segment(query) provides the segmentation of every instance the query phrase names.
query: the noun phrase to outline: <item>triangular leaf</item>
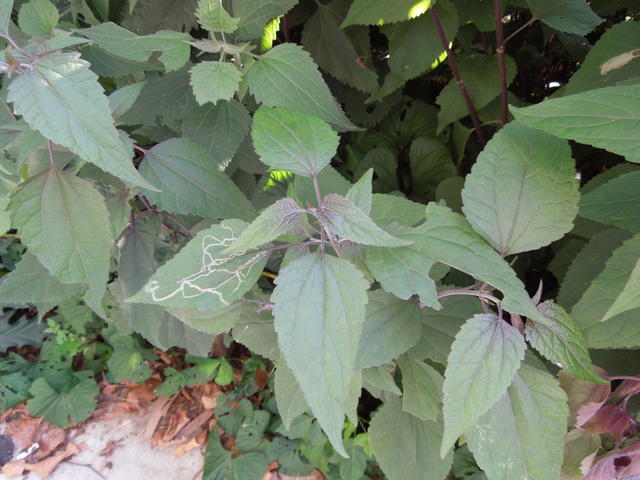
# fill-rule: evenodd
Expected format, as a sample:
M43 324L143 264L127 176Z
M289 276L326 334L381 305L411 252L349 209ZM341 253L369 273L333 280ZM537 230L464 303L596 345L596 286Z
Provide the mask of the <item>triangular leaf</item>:
M373 200L372 187L373 169L369 169L366 173L359 178L358 181L351 186L345 197L352 202L366 214L370 216Z
M95 164L102 169L130 183L152 189L155 188L145 181L135 169L131 161L132 154L127 150L113 124L107 98L104 94L97 77L89 68L89 64L80 58L78 53L55 53L41 58L28 69L13 79L8 88L8 101L13 103L15 112L21 115L30 126L55 143L68 148L85 160Z

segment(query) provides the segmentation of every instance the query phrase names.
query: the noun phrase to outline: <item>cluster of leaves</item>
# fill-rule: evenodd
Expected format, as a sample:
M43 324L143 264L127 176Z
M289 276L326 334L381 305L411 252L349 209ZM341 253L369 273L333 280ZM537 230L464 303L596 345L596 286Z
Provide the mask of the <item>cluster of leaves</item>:
M252 478L279 446L263 434L276 409L287 432L300 421L305 458L332 478L362 478L373 457L389 479L464 477L553 479L581 475L563 461L570 406L586 401L558 380L558 374L595 387L608 384L623 366L621 350L640 348L640 257L638 124L640 101L638 1L530 0L347 1L242 0L18 1L0 1L0 35L6 42L0 67L4 71L0 171L0 227L17 235L28 251L0 284L0 301L9 306L33 305L41 316L55 307L63 317L66 304L98 316L113 330L110 376L144 378L146 354L131 334L136 331L157 348L182 347L205 358L217 334L236 341L276 365L272 413L241 403L220 425L245 454L237 457L211 437L206 478ZM96 381L67 367L64 382L55 376L36 378L30 390L32 411L80 420L87 412L73 401L93 397ZM205 377L230 382L228 363L208 358L181 372L167 372L164 394ZM589 478L616 455L636 447L634 419L617 436L614 445L590 443L583 458L598 455ZM363 389L381 402L370 422L359 417ZM75 352L83 342L51 327L56 344ZM337 455L317 455L328 447L308 429L326 437ZM606 371L595 370L591 354Z

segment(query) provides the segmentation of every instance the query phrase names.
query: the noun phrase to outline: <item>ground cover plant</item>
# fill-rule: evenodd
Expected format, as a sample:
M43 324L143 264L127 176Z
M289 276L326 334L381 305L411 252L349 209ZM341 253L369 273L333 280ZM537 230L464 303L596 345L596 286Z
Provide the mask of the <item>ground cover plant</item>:
M0 256L2 260L0 346L3 350L0 407L6 410L26 400L29 412L63 428L86 420L96 407L102 383L143 382L155 374L163 380L153 393L161 397L214 381L219 395L202 478L259 480L267 473L303 476L314 470L334 479L633 479L640 473L636 393L640 388L640 194L640 3L636 0L60 0L0 1L2 85L0 183ZM24 344L41 346L33 359L19 354Z

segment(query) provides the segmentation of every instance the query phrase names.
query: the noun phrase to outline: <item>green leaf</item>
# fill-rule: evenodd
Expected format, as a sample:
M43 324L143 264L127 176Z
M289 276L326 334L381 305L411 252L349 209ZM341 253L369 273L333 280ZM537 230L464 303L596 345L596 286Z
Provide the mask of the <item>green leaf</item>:
M412 182L412 192L421 198L434 198L436 187L443 180L456 175L457 171L456 167L452 160L450 149L442 143L436 139L427 137L418 137L411 143L410 152L409 151Z
M147 62L154 52L161 52L159 59L165 66L167 71L177 70L184 66L189 59L190 51L189 41L191 37L187 34L166 30L157 32L151 35L140 36L112 22L106 22L78 31L83 35L91 40L103 50L115 56L138 62Z
M582 250L576 255L563 280L557 299L558 303L568 310L574 306L592 282L604 268L606 262L610 257L613 251L620 247L624 241L630 238L631 234L625 231L614 229L609 229L596 234Z
M468 319L482 312L481 305L477 298L452 296L441 299L442 311L435 311L428 309L423 309L422 313L423 319L423 329L421 338L413 349L409 351L410 355L420 359L428 358L445 366L456 335Z
M280 236L293 231L297 229L302 223L301 215L304 211L292 198L284 198L277 201L265 209L240 235L235 243L224 251L228 253L246 251L268 243Z
M430 203L427 207L427 221L422 225L414 229L416 235L415 246L421 250L424 254L486 282L503 292L504 296L502 306L505 310L523 315L542 323L547 323L545 319L535 308L521 282L509 266L480 236L476 234L463 216L455 213L445 207Z
M392 247L399 247L410 245L411 241L398 238L391 235L376 225L371 218L367 215L350 200L338 194L330 194L323 197L322 207L317 210L318 218L325 228L341 237L359 244Z
M62 300L82 291L82 286L75 284L63 284L47 270L33 254L27 252L17 264L15 269L3 278L0 284L0 301L5 304L46 303L56 305Z
M127 85L111 93L108 98L109 100L109 105L112 112L112 116L116 119L131 109L135 102L138 98L146 82L142 81Z
M403 301L381 290L368 291L368 302L366 308L366 317L363 327L358 349L357 362L358 368L366 368L385 364L401 355L412 347L418 339L422 329L420 307L414 302Z
M473 315L458 332L452 346L447 365L443 387L443 397L444 433L440 452L443 457L458 438L477 422L503 395L518 371L526 349L526 344L520 332L505 321L491 314Z
M178 32L189 32L191 28L196 26L195 18L196 0L137 0L134 10L132 15L127 16L122 23L124 27L140 35L151 34L161 30L174 30Z
M559 478L563 455L564 438L566 433L568 412L566 395L552 376L528 365L523 364L507 391L493 408L474 424L467 434L469 446L478 464L492 480L511 480L517 478L525 478L533 480L543 480Z
M126 301L161 305L167 307L188 307L203 310L214 310L228 305L245 294L258 279L266 262L268 255L263 252L255 252L241 255L235 254L223 254L224 250L235 242L246 224L239 220L228 220L201 231L170 260L159 268L151 277L143 289Z
M463 212L475 230L485 237L502 256L538 249L560 238L573 227L573 220L577 213L579 196L578 183L575 179L575 169L569 146L566 142L541 132L529 129L516 122L512 122L500 130L489 142L479 156L470 174L466 178L462 196L464 204Z
M99 389L95 380L91 378L84 378L72 387L58 390L48 383L46 378L36 378L29 390L33 398L27 402L30 413L35 416L43 416L45 420L62 428L67 428L76 423L86 420L96 408Z
M231 17L222 5L222 0L199 0L197 9L196 10L196 15L201 26L207 30L215 32L233 33L238 27L239 19Z
M272 298L274 305L275 327L278 334L278 342L286 360L304 393L305 399L334 447L342 456L346 455L342 442L341 434L345 412L349 410L355 373L357 348L365 318L366 291L369 286L358 269L346 260L316 252L297 259L280 271Z
M580 216L628 230L634 233L640 233L640 171L635 171L617 176L606 183L582 196L580 203Z
M304 413L309 409L296 379L284 360L281 360L278 364L275 375L274 384L274 391L279 414L282 419L284 427L289 430L293 421L299 416Z
M510 107L515 118L528 126L542 130L553 135L602 148L626 157L629 161L640 163L640 157L638 153L640 146L640 140L636 134L637 126L640 116L636 113L640 107L640 85L606 87L560 98L548 99L536 105L523 108Z
M368 247L365 251L365 261L367 266L384 289L402 299L406 300L415 295L419 295L420 301L435 309L439 309L440 305L436 297L437 293L435 283L429 276L430 270L437 261L423 253L418 246L420 239L411 228L397 225L392 225L386 229L397 238L413 242L412 244L402 248Z
M93 309L98 308L106 288L110 264L111 250L113 246L109 218L104 199L89 182L57 168L48 168L26 182L15 192L9 205L12 218L12 226L18 229L24 242L47 270L63 283L72 284L82 283L90 286L86 298Z
M426 217L425 212L425 206L407 199L400 196L374 193L373 196L372 208L370 216L375 223L381 225L386 225L392 222L396 222L405 226L413 226L424 221Z
M110 383L120 383L126 380L132 382L141 383L151 376L152 370L144 361L149 355L150 351L141 347L136 338L132 336L124 336L117 334L109 338L109 342L114 349L107 363L108 369L108 377Z
M345 197L352 202L366 214L370 216L373 200L372 187L373 169L369 169L366 173L359 178L358 181L351 186Z
M527 340L545 357L554 363L560 365L575 377L595 383L608 384L608 381L604 380L594 371L588 350L586 341L580 330L562 307L551 301L545 301L537 307L554 324L550 327L532 322L527 322L525 332Z
M195 308L166 308L171 315L196 331L203 332L213 335L217 335L225 333L229 331L240 321L246 316L252 316L256 309L256 305L238 303L234 303L229 306L217 309L214 311L201 311Z
M398 364L402 372L403 398L403 411L410 413L424 421L431 420L436 421L440 415L441 407L440 405L442 400L441 395L443 380L442 375L429 365L419 360L414 359L407 355L403 355L398 360Z
M25 345L30 345L39 346L44 339L43 326L33 319L29 319L25 316L20 317L15 322L11 323L9 321L14 312L10 310L5 314L0 317L0 351L4 351L13 346L18 347Z
M437 64L440 57L444 51L437 31L430 15L423 15L411 20L382 26L381 31L387 36L389 43L389 58L388 63L392 74L398 75L401 79L406 80L416 77ZM459 23L458 14L454 5L446 0L438 0L438 13L446 38L452 39L456 37ZM415 48L418 44L421 48Z
M81 59L77 53L55 53L41 58L28 69L13 79L8 88L8 101L13 103L15 112L21 115L28 124L54 143L66 147L86 161L93 163L101 169L135 185L143 186L150 189L155 189L143 179L135 169L131 161L132 154L125 146L113 124L107 98L104 94L95 74L89 70L89 64Z
M460 74L476 110L482 109L498 96L500 92L500 77L497 55L490 55L472 54L456 59ZM438 134L442 131L446 126L455 121L467 116L469 112L459 88L453 78L441 92L436 101L441 108L438 114ZM510 84L515 77L517 70L516 64L511 57L506 56L507 84Z
M214 61L205 61L197 64L190 69L191 79L190 83L193 89L196 100L200 105L211 102L215 105L220 100L228 100L232 99L239 86L242 76L241 72L233 64Z
M442 436L442 421L423 421L412 415L403 411L401 399L392 399L384 404L373 417L369 430L369 436L372 448L379 463L385 475L391 480L406 480L410 479L433 480L441 480L447 476L453 460L453 453L449 452L445 458L441 459L438 451Z
M568 33L572 33L578 35L585 35L594 30L597 26L603 22L603 19L596 15L585 0L526 0L533 16L539 19L552 28Z
M8 33L10 24L13 7L13 0L3 0L0 4L0 31L3 33Z
M233 338L238 342L246 346L253 352L274 361L279 360L280 352L277 341L277 336L274 328L273 319L269 311L263 311L255 314L255 307L252 315L246 314L242 317L235 326L232 331Z
M164 210L177 213L197 215L210 218L229 218L237 217L245 219L252 218L255 213L251 205L244 195L228 176L215 167L215 162L200 145L191 140L183 138L173 138L156 145L146 153L140 168L142 175L151 182L161 187L161 192L145 191L150 200Z
M333 97L310 55L299 46L291 43L286 43L277 46L265 53L250 69L248 73L249 88L257 101L271 107L283 107L315 116L343 130L357 130L356 126L347 118Z
M615 24L607 29L591 49L577 71L571 77L563 92L564 96L596 88L611 86L623 81L635 78L640 76L640 61L629 56L629 52L632 52L638 48L638 37L640 33L640 22L632 21ZM601 71L607 65L612 67L611 62L617 60L616 67L606 72Z
M270 108L262 105L255 114L252 129L252 136L254 147L262 162L274 169L288 171L301 175L310 177L318 175L320 171L328 165L335 154L340 139L327 123L311 115L305 114L282 108Z
M381 366L373 367L362 370L363 388L367 389L371 394L377 398L381 398L382 392L388 392L399 397L403 393L395 383L388 365L383 365Z
M364 92L372 92L378 88L377 73L369 67L357 61L360 56L350 35L356 37L362 42L369 43L369 31L363 27L356 27L346 32L340 29L340 22L344 17L348 3L341 0L335 0L328 4L318 4L318 9L305 24L302 36L302 42L304 46L311 54L320 67L342 82Z
M31 380L21 371L9 373L3 372L0 378L0 410L6 411L24 400L30 398L29 390L31 385Z
M590 348L634 348L640 346L640 326L636 320L639 311L637 289L640 266L640 235L636 235L617 248L606 262L604 268L586 290L571 311L571 316L584 333Z
M239 18L238 30L235 33L240 40L248 40L258 38L263 34L264 28L269 21L284 14L297 4L297 0L231 0L233 16Z
M429 8L431 4L431 0L400 0L396 2L390 3L384 0L355 0L351 6L346 17L343 22L340 28L344 28L350 25L381 25L415 18L425 13Z
M185 116L182 126L182 135L204 146L218 166L226 166L235 154L248 133L251 122L251 118L246 108L236 100L220 101L215 105L209 104L193 109Z
M21 30L30 35L47 35L55 28L58 23L59 14L55 5L48 0L32 0L22 6L19 13L18 22Z

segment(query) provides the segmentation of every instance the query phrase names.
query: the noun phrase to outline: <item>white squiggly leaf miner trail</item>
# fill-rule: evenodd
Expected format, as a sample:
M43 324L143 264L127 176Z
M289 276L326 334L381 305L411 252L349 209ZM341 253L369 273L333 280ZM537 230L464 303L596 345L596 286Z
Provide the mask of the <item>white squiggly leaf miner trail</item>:
M237 238L232 228L221 223L220 227L229 232L231 236L224 238L218 238L212 235L205 235L202 239L202 266L200 270L188 276L181 279L177 282L179 286L171 292L165 295L158 295L157 291L162 287L158 281L150 281L145 287L145 292L149 294L155 302L161 302L179 295L186 299L199 297L204 294L215 295L224 305L228 305L232 302L225 300L222 290L229 282L238 281L232 292L236 292L258 261L267 255L269 251L259 251L235 269L224 269L224 265L237 258L246 255L247 251L240 251L221 258L216 258L209 252L213 247L226 248L233 244ZM230 276L216 285L204 287L195 283L200 280L208 278L216 273L226 273Z

